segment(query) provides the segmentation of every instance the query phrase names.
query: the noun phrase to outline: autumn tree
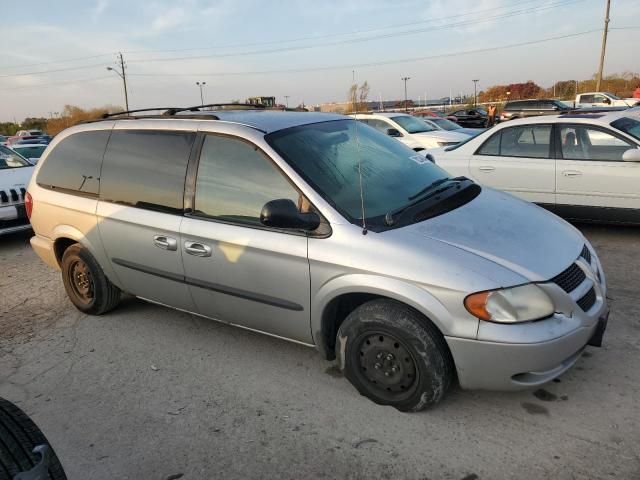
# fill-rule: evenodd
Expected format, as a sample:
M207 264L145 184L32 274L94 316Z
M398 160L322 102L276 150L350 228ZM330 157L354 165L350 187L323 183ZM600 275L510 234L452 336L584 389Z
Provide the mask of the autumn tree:
M367 100L370 90L370 86L366 80L361 86L356 83L351 85L348 91L348 97L349 111L354 112L363 111L367 111Z
M65 129L82 122L101 118L104 114L122 111L122 107L112 106L107 106L86 110L80 107L71 105L66 105L63 110L60 116L56 118L50 119L46 122L46 130L49 135L54 135Z

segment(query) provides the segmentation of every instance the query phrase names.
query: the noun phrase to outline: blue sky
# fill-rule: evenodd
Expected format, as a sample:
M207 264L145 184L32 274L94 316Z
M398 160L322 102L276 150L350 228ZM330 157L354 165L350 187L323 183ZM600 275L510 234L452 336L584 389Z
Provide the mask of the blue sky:
M288 94L289 104L345 101L354 70L357 82L368 81L371 87L370 99L394 99L403 97L402 76L409 76L408 89L410 98L439 98L453 93L473 91L472 78L479 79L479 89L498 83L533 80L546 87L558 79L587 78L597 70L601 38L600 32L585 33L574 37L490 51L477 51L602 29L605 0L317 0L177 0L165 1L81 0L30 1L27 13L18 1L3 6L3 41L0 47L0 121L43 115L61 110L66 103L86 107L124 104L120 78L105 68L114 64L117 51L123 51L128 68L130 108L199 104L199 91L195 81L206 81L205 102L223 102L258 95L275 95L281 103ZM611 28L637 27L629 30L611 30L604 73L640 70L634 51L640 40L637 0L612 0Z

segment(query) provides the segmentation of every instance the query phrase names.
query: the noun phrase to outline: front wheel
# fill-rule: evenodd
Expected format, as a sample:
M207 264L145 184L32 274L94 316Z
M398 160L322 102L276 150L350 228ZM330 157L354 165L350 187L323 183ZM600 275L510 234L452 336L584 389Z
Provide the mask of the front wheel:
M378 404L393 406L401 411L418 411L438 403L444 396L455 377L454 364L443 335L430 321L411 308L396 301L381 299L365 303L352 312L341 325L337 333L336 354L340 367L346 377L360 393Z

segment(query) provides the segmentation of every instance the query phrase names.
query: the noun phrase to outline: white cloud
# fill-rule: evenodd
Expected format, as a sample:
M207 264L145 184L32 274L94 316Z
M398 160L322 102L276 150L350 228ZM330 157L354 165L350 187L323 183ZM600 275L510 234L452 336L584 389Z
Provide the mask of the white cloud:
M186 9L179 7L171 7L161 13L154 18L152 22L152 30L157 33L185 24L188 20L190 15L188 13Z
M92 11L91 15L94 22L96 22L102 15L109 5L110 0L97 0L96 4Z

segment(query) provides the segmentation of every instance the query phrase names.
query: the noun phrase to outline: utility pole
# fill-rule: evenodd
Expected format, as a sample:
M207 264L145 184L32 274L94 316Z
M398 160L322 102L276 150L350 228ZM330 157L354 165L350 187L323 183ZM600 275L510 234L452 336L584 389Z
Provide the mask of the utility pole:
M286 104L286 108L289 108L288 103L288 98L291 96L287 95L284 95L285 100Z
M203 88L206 84L206 82L196 82L196 84L199 88L200 92L201 104L201 106L204 106L203 93Z
M610 6L610 0L607 0L605 17L603 34L601 52L599 68L597 77L596 90L599 93L600 89L602 79L603 71L605 56L606 45L608 30Z
M115 73L122 78L123 82L125 99L125 111L129 111L128 95L125 69L125 65L122 53L120 51L118 54L118 63L121 71L119 71L111 67L107 67L106 69Z
M405 107L405 112L409 113L408 112L407 87L407 81L411 78L409 77L403 77L400 79L404 81L404 93L405 103L404 101Z
M477 107L477 82L480 80L478 79L473 79L474 87L474 108Z

